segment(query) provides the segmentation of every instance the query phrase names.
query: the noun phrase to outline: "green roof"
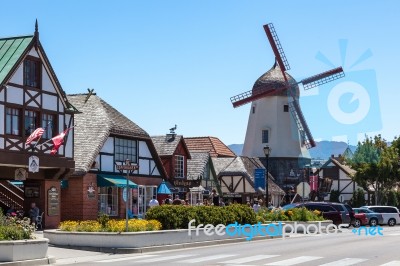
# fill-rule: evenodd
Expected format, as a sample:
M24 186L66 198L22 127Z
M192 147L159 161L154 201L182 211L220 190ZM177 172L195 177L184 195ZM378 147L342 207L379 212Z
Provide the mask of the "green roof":
M26 36L7 38L0 39L0 84L4 83L4 80L23 54L31 42L33 38L32 34L31 36Z

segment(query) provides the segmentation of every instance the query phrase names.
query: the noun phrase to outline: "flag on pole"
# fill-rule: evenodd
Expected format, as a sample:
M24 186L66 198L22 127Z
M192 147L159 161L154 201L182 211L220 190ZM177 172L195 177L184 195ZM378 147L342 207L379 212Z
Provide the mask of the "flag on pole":
M51 154L53 155L56 154L59 148L64 142L64 137L69 133L67 132L73 128L73 127L66 129L65 131L56 136L51 139L53 143L53 148L50 153Z
M35 129L31 135L30 135L26 141L25 145L30 145L32 141L39 139L43 134L45 130L42 128L39 128Z

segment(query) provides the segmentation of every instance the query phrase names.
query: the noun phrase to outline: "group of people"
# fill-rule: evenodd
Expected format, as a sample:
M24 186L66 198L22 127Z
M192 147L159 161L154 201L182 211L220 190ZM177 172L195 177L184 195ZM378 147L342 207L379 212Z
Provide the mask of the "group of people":
M223 198L220 198L215 189L213 189L211 195L210 199L204 199L202 203L199 199L198 199L196 203L197 207L202 205L207 206L225 206L225 204L222 199ZM171 193L166 199L162 201L162 204L181 205L190 205L188 198L184 200L180 198L177 194L173 200ZM158 200L157 201L156 196L152 196L154 197L149 201L149 207L159 206L160 204Z

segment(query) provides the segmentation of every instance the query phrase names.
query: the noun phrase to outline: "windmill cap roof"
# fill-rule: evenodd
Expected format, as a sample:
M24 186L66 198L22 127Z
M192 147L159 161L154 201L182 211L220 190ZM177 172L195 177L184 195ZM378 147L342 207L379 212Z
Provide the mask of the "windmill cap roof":
M282 74L282 72L278 64L275 62L271 69L269 70L260 77L256 81L253 86L253 92L264 88L268 88L279 89L285 86L285 80ZM300 94L299 87L296 81L293 77L286 73L287 78L289 83L292 84L291 87L294 97L298 98ZM274 92L267 96L287 96L287 89L285 89L280 91Z

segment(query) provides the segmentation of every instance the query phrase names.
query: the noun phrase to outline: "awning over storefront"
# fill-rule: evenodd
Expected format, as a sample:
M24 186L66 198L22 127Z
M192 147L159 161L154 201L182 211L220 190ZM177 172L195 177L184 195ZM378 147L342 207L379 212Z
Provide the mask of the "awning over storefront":
M126 186L126 177L118 175L112 175L98 174L97 177L97 186L100 187L112 187L112 186L121 188L125 188ZM138 186L134 182L130 181L128 182L130 188L137 188Z

